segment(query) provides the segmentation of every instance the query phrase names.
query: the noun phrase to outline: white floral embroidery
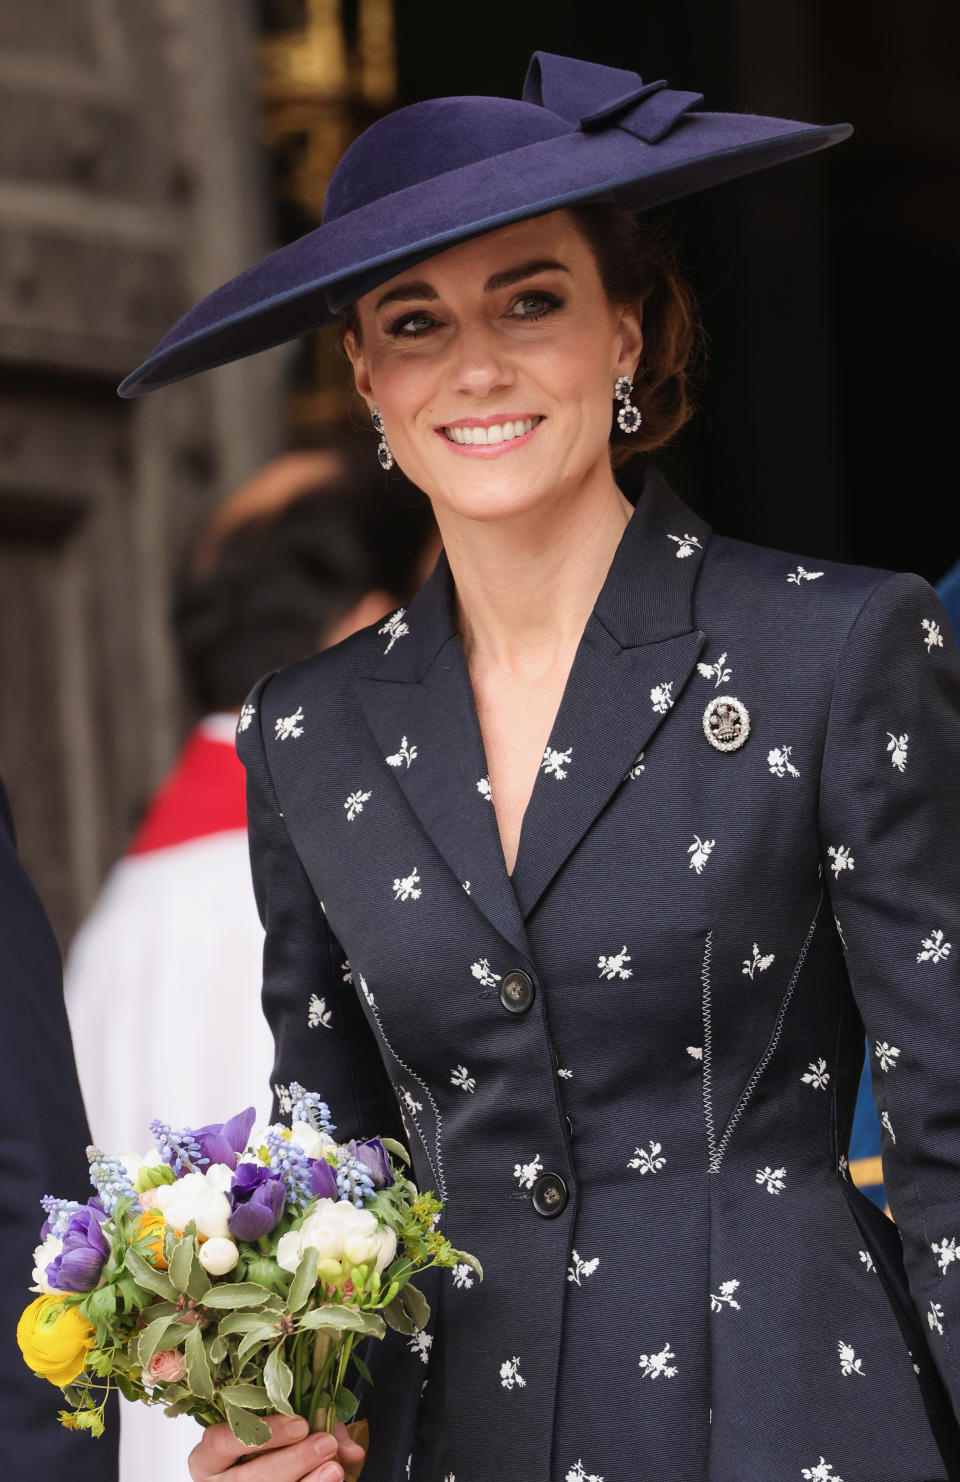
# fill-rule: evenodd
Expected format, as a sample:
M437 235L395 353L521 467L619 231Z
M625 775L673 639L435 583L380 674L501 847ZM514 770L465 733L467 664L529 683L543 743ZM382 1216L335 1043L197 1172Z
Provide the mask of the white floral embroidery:
M936 963L946 958L950 954L952 943L944 941L944 931L935 929L928 938L922 939L922 950L917 955L917 962L930 961Z
M736 1310L741 1310L739 1302L735 1299L734 1294L738 1289L740 1284L739 1280L729 1280L722 1283L718 1294L711 1293L711 1312L718 1313L726 1306Z
M940 1272L945 1274L951 1264L960 1259L960 1252L957 1248L956 1237L951 1237L949 1241L944 1237L939 1242L931 1243L931 1250L937 1255Z
M750 976L753 980L755 972L765 972L775 960L775 954L761 955L757 943L753 943L753 957L743 961L742 974Z
M819 1463L811 1468L802 1468L802 1477L808 1482L843 1482L842 1478L833 1473L832 1464L825 1461L824 1457L821 1455Z
M537 1153L531 1161L525 1164L517 1163L514 1169L514 1176L521 1187L528 1190L532 1188L543 1168L539 1153Z
M470 880L461 881L463 890L469 895L470 894L471 884Z
M433 1341L433 1335L419 1329L408 1338L408 1349L419 1357L423 1364L428 1364L429 1356Z
M484 776L476 784L478 791L483 798L489 802L493 802L491 785L488 776Z
M476 1083L475 1078L471 1077L466 1067L462 1065L458 1065L451 1071L451 1083L456 1086L460 1087L464 1092L474 1092Z
M625 965L632 960L625 943L620 952L614 955L606 956L601 955L598 959L599 976L611 981L617 978L625 980L632 976L632 969Z
M830 1079L830 1074L826 1068L826 1061L822 1058L815 1062L810 1062L806 1073L802 1075L801 1079L803 1083L811 1085L814 1089L825 1089Z
M785 1186L786 1168L771 1169L768 1165L756 1172L755 1181L757 1185L765 1186L768 1193L778 1195L783 1192Z
M340 965L343 983L353 984L353 973L349 960L345 959Z
M789 759L792 753L792 746L781 746L770 750L767 757L768 766L771 773L781 777L788 774L796 778L800 776L799 770L793 765Z
M319 997L315 994L311 994L308 1007L308 1028L324 1027L328 1028L332 1027L332 1012L327 1009L325 998Z
M375 1000L373 995L369 988L363 975L359 974L359 981L362 992L367 1003L370 1007L376 1009Z
M422 891L417 887L420 882L420 875L416 866L407 877L396 877L393 883L394 897L396 901L416 900L421 897Z
M865 1372L862 1367L862 1360L856 1357L854 1349L843 1340L838 1340L838 1351L841 1370L841 1375L848 1376L856 1374L865 1377Z
M795 584L799 586L804 581L813 581L823 576L823 571L807 571L803 566L798 564L796 571L787 575L787 582Z
M603 1476L597 1474L587 1473L580 1458L574 1465L568 1472L565 1477L565 1482L604 1482Z
M362 812L364 804L373 796L371 791L363 792L358 790L350 794L344 805L347 815L347 821L352 822L358 814Z
M572 1264L568 1269L567 1280L581 1286L581 1280L589 1277L597 1270L599 1263L599 1257L594 1257L588 1260L584 1260L580 1258L577 1252L575 1248L571 1252Z
M409 633L409 626L402 621L406 608L400 607L386 619L385 623L378 629L378 634L384 636L389 635L389 641L383 653L388 653L399 638Z
M525 1387L526 1381L519 1372L520 1356L515 1356L511 1359L505 1360L500 1367L500 1374L501 1386L506 1389L511 1390L515 1387Z
M892 1046L885 1041L881 1042L877 1040L875 1044L875 1054L879 1061L881 1070L886 1073L891 1069L895 1069L901 1052L898 1047Z
M849 846L844 845L834 846L830 845L827 850L828 855L832 861L831 868L837 878L845 870L853 871L856 862L850 852Z
M700 674L706 678L715 678L715 689L722 683L726 683L732 676L732 670L728 667L724 667L728 653L724 652L712 665L698 661L697 668Z
M643 1372L643 1377L649 1377L654 1380L660 1377L671 1378L676 1376L678 1369L672 1362L677 1357L667 1342L664 1346L658 1353L640 1355L639 1366Z
M845 1153L841 1153L838 1162L838 1174L842 1179L847 1180L849 1176L849 1159Z
M935 1331L943 1337L944 1331L943 1324L944 1313L942 1305L931 1300L927 1315L928 1325L931 1331Z
M570 1069L558 1067L557 1072L558 1077L569 1080L573 1078L573 1071Z
M838 918L834 915L835 926L841 943L842 950L846 952L847 948L842 928Z
M889 742L886 750L891 753L891 765L901 773L905 771L908 758L908 748L909 738L908 733L902 733L898 736L888 731Z
M624 781L637 779L645 769L645 765L643 761L644 752L642 750L638 755L633 765L625 775Z
M304 719L302 706L298 706L297 710L292 714L286 717L278 718L275 722L275 739L282 741L291 738L299 738L303 733L303 726L299 723Z
M470 1266L465 1263L457 1263L452 1269L452 1278L455 1286L460 1289L469 1289L473 1287L474 1283L474 1277Z
M673 706L672 692L673 681L665 681L651 689L650 694L651 705L655 713L663 715Z
M875 1263L869 1251L863 1250L859 1250L859 1258L868 1273L876 1271Z
M702 551L703 547L696 536L685 533L682 537L668 532L667 538L677 543L676 555L679 560L690 556L694 549Z
M559 780L565 779L567 775L566 769L569 765L572 757L572 747L561 752L548 746L543 753L541 768L547 775L553 775Z
M927 619L923 619L921 624L927 635L924 641L929 653L935 647L943 647L943 638L938 623L932 620Z
M401 1098L404 1104L411 1113L415 1115L423 1110L423 1104L417 1101L408 1089L401 1087Z
M256 712L254 707L249 704L244 704L241 709L237 727L237 733L243 733L248 729Z
M689 863L689 867L694 869L698 875L702 874L703 869L715 845L715 839L702 840L695 833L694 843L689 846L687 851L691 856Z
M657 1173L664 1167L667 1160L662 1154L662 1144L651 1140L648 1150L639 1146L635 1147L635 1156L628 1161L627 1167L633 1169L639 1169L641 1176L651 1173Z
M484 987L495 987L502 977L491 969L488 958L484 957L471 964L470 972Z
M889 1114L885 1109L880 1116L881 1123L890 1137L892 1142L896 1145L896 1139Z
M288 1086L277 1083L275 1083L273 1088L277 1102L279 1111L281 1115L289 1115L292 1111L292 1096Z
M703 1046L687 1046L686 1049L687 1054L697 1061L703 1061Z
M408 739L404 734L398 751L385 757L387 764L393 767L398 767L405 763L408 768L417 756L418 750L416 745L408 745Z

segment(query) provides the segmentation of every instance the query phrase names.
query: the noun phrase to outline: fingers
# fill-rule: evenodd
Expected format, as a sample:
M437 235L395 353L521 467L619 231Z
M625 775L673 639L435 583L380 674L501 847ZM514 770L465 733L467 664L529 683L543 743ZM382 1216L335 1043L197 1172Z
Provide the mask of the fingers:
M189 1456L189 1470L193 1482L218 1482L225 1476L241 1475L237 1464L243 1459L242 1482L301 1482L308 1478L313 1482L342 1482L343 1470L334 1460L337 1450L337 1438L326 1433L307 1435L307 1422L298 1418L290 1420L276 1415L264 1417L273 1432L271 1440L259 1448L246 1447L234 1437L227 1424L207 1428L200 1444Z
M366 1454L363 1446L351 1438L345 1425L340 1421L335 1421L335 1434L339 1447L339 1453L343 1461L349 1464L354 1464L362 1460Z

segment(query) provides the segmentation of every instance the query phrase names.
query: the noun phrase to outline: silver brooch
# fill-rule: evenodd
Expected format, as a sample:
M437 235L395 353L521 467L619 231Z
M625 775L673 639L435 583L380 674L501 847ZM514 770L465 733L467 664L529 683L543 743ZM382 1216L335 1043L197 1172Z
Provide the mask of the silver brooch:
M729 696L719 696L711 700L704 711L702 724L705 736L713 747L722 752L735 751L744 745L750 733L750 717L746 706L736 698Z

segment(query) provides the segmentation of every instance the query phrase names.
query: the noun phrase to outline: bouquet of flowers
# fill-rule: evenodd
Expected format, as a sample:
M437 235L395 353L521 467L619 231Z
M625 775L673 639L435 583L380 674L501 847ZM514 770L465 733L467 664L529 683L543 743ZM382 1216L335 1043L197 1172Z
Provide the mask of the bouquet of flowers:
M301 1415L317 1430L352 1421L358 1401L346 1384L351 1366L369 1382L371 1374L356 1347L365 1338L383 1338L386 1324L409 1336L427 1323L430 1307L410 1278L431 1266L467 1265L483 1276L475 1256L454 1249L437 1227L442 1205L431 1193L420 1193L404 1172L409 1160L401 1145L388 1138L337 1144L327 1104L295 1083L291 1089L292 1127L276 1124L253 1134L253 1108L222 1124L176 1129L158 1120L151 1124L156 1147L143 1158L88 1149L91 1179L97 1193L84 1205L47 1196L32 1290L39 1293L19 1319L18 1341L29 1368L63 1389L68 1408L59 1417L66 1427L102 1434L104 1405L113 1386L129 1399L165 1405L167 1415L189 1413L204 1426L225 1421L247 1445L260 1445L271 1437L262 1412Z

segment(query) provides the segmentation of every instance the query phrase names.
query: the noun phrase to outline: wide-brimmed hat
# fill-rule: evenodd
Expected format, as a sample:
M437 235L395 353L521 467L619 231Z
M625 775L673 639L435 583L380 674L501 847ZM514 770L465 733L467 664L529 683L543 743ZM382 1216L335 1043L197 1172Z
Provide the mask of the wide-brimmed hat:
M702 94L671 89L664 80L645 83L637 73L537 51L528 68L521 101L480 95L439 98L402 108L373 123L346 151L328 184L321 226L270 255L213 291L181 318L146 360L118 389L129 398L283 342L334 320L343 307L402 270L457 243L508 224L574 204L602 198L638 212L832 145L853 132L848 124L821 126L757 115L701 111Z

